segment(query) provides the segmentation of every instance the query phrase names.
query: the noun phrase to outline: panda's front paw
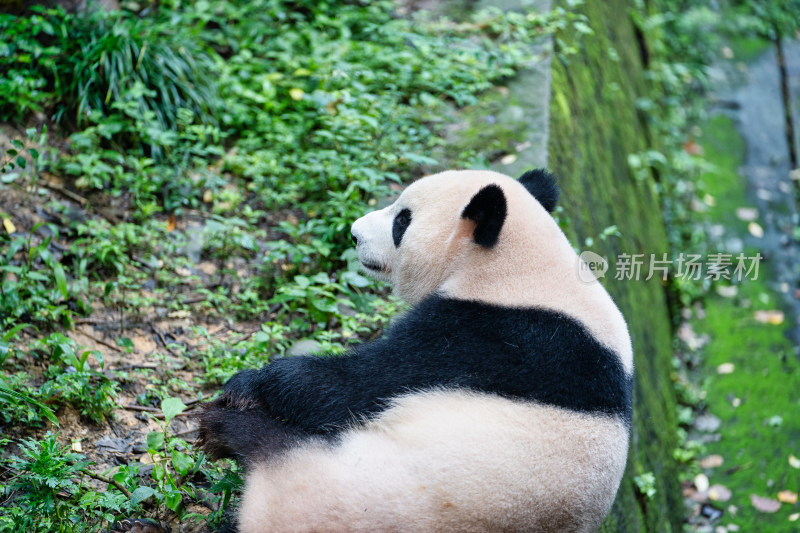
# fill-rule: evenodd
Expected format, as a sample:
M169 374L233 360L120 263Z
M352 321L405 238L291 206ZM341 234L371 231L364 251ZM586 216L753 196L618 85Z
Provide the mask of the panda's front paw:
M226 382L223 389L223 394L220 399L222 404L225 408L242 410L264 408L260 398L259 384L261 380L261 371L257 370L244 370L237 373Z
M203 405L200 412L199 439L200 446L211 458L218 459L232 457L247 465L254 464L259 460L267 458L288 448L299 445L305 437L303 433L269 414L263 409L233 409L226 407L226 399L222 397Z

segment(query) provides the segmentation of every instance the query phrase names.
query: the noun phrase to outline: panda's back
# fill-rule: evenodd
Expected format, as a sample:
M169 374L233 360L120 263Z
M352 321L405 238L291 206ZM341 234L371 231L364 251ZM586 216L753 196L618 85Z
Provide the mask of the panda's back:
M395 384L395 390L387 383L383 397L390 398L407 391L397 389L397 385L420 390L441 386L491 394L563 408L572 411L616 418L630 424L632 413L632 375L625 371L618 353L595 338L582 323L562 313L551 309L507 307L434 295L425 300L397 323L381 341L367 345L361 350L363 371L380 388L382 379ZM358 407L361 414L376 414L384 405Z

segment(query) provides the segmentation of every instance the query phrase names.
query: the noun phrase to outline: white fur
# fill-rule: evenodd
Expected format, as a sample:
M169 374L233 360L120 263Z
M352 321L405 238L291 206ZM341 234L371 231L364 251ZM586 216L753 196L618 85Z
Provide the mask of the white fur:
M546 532L595 531L610 507L624 469L627 451L627 430L621 422L529 403L515 402L488 395L443 390L403 397L377 421L345 434L340 446L313 445L296 450L274 463L261 465L248 476L241 508L240 533L291 532L410 532L429 533L532 531Z

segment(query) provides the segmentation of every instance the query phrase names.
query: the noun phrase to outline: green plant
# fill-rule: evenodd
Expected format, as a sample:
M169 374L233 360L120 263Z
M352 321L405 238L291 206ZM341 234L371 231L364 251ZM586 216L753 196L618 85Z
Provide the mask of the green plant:
M0 179L3 184L12 183L20 177L20 172L10 172L16 170L22 171L28 168L28 159L29 157L33 164L31 171L34 176L36 175L36 167L39 161L41 155L39 151L34 145L46 145L46 139L47 129L44 125L41 131L37 132L36 128L30 128L26 130L26 136L25 140L17 139L10 140L12 148L6 148L0 147L0 173L4 174Z
M142 501L153 496L161 504L176 513L183 514L184 482L192 475L198 472L202 462L187 452L187 443L176 436L169 436L169 425L172 420L186 409L186 405L178 398L170 397L161 401L161 410L164 416L163 421L159 421L160 429L149 433L147 437L147 450L153 461L152 477L157 487L141 486L134 491L132 498Z
M66 17L63 24L68 33L62 43L67 61L59 67L66 82L56 116L67 118L77 125L82 125L93 111L100 110L106 115L111 115L115 104L127 104L119 108L126 116L147 116L163 130L175 129L180 109L187 109L204 123L213 123L213 108L220 103L216 96L211 73L214 58L184 26L171 24L169 19L140 17L123 10L108 12L100 9Z
M33 111L43 111L56 97L54 83L56 67L61 51L55 42L56 30L53 20L64 16L64 11L60 8L48 9L38 5L31 7L31 15L27 17L0 13L0 81L0 94L5 95L0 104L0 122L22 123L26 115Z
M36 421L43 417L56 425L59 425L58 419L50 408L22 391L28 389L25 383L30 377L23 373L8 377L0 374L0 405L2 405L2 417L5 422L20 421L28 423Z
M0 257L0 314L3 318L0 324L2 328L12 327L21 322L30 322L40 326L51 325L55 323L70 324L73 318L73 311L68 304L73 303L78 310L85 310L85 304L79 295L71 292L63 265L49 249L50 244L59 231L53 226L45 226L40 222L25 236L7 236L0 233L0 244L6 245L5 252Z
M49 433L41 440L25 439L20 442L20 456L12 456L5 464L15 474L8 484L1 485L4 494L13 504L0 515L0 529L21 531L75 532L98 532L103 521L107 522L113 519L112 511L119 512L133 510L137 507L114 487L102 492L94 490L84 484L83 478L88 472L89 462L82 455L68 451L69 447L58 443L57 434Z

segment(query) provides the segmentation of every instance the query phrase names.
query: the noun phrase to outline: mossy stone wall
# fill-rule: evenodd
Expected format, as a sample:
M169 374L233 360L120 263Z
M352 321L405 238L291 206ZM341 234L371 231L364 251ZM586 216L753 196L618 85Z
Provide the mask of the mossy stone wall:
M577 44L578 54L563 55L559 43L574 43L574 30L557 33L551 69L552 87L550 106L549 167L560 179L564 215L570 218L569 235L573 243L584 243L587 237L595 237L591 250L610 259L611 265L604 282L628 321L634 347L636 371L634 418L628 468L612 512L604 524L603 531L681 531L683 505L673 452L677 444L674 390L671 381L671 325L665 290L656 276L649 282L644 282L650 255L669 252L659 204L652 182L635 178L627 163L628 155L648 149L648 135L644 118L636 109L635 102L655 89L645 80L639 41L630 14L634 0L589 1L577 8L587 16L594 33ZM614 258L622 254L646 254L641 281L615 279ZM637 490L634 477L651 471L656 477L656 494L650 499ZM605 227L617 225L621 236L600 240L595 238ZM557 0L555 4L571 10L566 0Z

